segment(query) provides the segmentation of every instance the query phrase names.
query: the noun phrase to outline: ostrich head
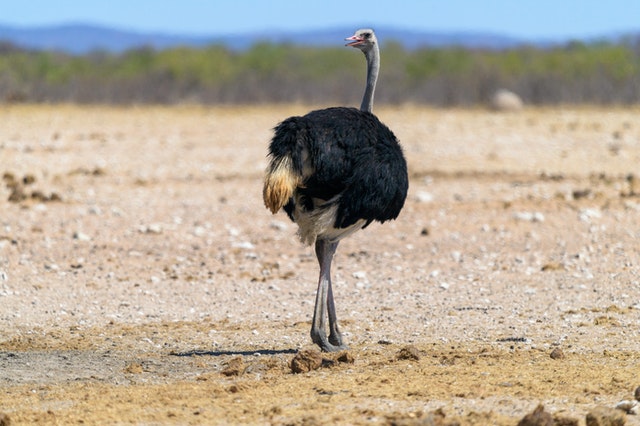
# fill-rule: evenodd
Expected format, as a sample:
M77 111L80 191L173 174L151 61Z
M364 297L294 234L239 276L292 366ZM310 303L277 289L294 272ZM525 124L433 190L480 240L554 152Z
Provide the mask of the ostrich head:
M358 29L354 35L345 39L345 40L350 42L345 45L360 49L362 51L366 54L368 52L377 45L377 40L374 31L371 29Z

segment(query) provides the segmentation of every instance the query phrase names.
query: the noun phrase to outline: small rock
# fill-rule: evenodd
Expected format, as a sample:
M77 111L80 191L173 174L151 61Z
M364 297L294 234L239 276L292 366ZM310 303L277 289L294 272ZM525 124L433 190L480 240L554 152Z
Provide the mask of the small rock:
M221 373L226 376L238 376L244 373L246 367L242 358L238 356L231 359L227 362L224 368Z
M640 401L640 386L639 386L635 389L634 394L634 396L637 401Z
M286 230L288 226L285 222L279 221L272 221L270 224L270 228L275 230L282 231Z
M17 203L23 201L27 199L27 196L22 187L23 186L17 186L13 187L8 199L9 202Z
M398 360L419 360L421 356L420 351L414 346L409 345L404 347L398 352L397 357Z
M355 358L348 351L344 351L339 354L336 358L337 361L341 363L345 363L352 364L355 362Z
M24 185L30 185L36 182L36 179L34 175L30 174L27 174L23 176L22 181Z
M418 191L416 194L416 201L420 202L421 203L429 203L433 201L434 197L431 193L424 191Z
M358 279L365 279L366 277L366 272L364 271L355 271L357 272L353 272L352 277Z
M563 270L565 269L563 264L562 263L554 262L549 262L542 266L541 271L554 271Z
M194 236L198 237L202 237L206 235L207 234L207 230L205 227L201 226L196 226L193 230L192 232Z
M54 192L53 192L49 195L48 200L48 201L55 202L61 202L62 200L62 198L58 193Z
M543 213L539 212L517 212L512 216L517 220L531 222L544 222L545 218Z
M640 203L633 202L628 200L627 200L623 202L625 209L637 211L640 211Z
M593 409L586 415L586 426L623 426L626 422L626 414L620 410L613 408L599 406Z
M243 242L237 242L232 244L232 247L240 249L250 250L256 247L250 242L247 241Z
M517 426L554 426L554 420L552 415L544 410L544 406L540 403L534 410L534 411L526 415L518 422Z
M565 355L561 348L557 347L550 353L550 357L555 360L558 359L564 359L565 357Z
M291 362L291 371L294 373L302 373L311 371L319 369L322 365L323 360L320 352L316 350L311 349L309 350L303 350L297 353L294 357Z
M9 426L11 425L11 421L9 416L8 415L4 413L0 413L0 426Z
M498 89L493 95L490 100L491 108L497 111L520 111L523 107L523 102L521 98L515 93L506 89Z
M90 241L91 239L92 238L88 235L78 231L77 231L73 233L73 239L80 241Z
M149 225L143 225L138 228L138 232L145 234L161 234L162 232L162 226L159 224L151 224Z
M624 412L627 414L631 414L634 415L638 414L639 410L639 406L638 401L624 400L617 404L615 408Z
M553 425L556 426L579 426L579 420L574 418L558 416L559 415L554 415L554 421Z
M34 200L42 202L46 202L49 201L49 198L43 191L39 190L35 190L31 192L30 198Z
M17 181L14 174L10 172L4 172L2 178L3 181L8 185L12 184Z
M577 200L583 198L587 198L591 196L592 196L592 192L590 188L585 188L587 189L583 189L573 190L571 194L571 195L574 200Z
M598 219L602 217L602 215L601 211L597 208L585 208L579 211L579 219L584 222L590 222L592 218L593 219Z

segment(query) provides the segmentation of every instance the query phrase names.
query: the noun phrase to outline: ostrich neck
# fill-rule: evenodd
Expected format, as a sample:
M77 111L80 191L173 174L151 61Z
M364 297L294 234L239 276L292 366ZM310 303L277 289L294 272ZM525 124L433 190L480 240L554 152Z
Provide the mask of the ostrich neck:
M367 112L373 112L373 107L374 95L380 64L379 52L377 44L365 54L367 65L367 78L365 91L360 109Z

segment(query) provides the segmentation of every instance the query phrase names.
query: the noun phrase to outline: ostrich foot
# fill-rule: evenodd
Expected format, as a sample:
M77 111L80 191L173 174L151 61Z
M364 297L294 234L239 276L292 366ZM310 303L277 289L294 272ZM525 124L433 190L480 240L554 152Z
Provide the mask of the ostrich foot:
M342 342L342 337L339 333L336 337L336 335L331 334L327 340L326 332L315 329L312 329L311 334L312 341L317 345L318 345L323 352L337 352L349 349L349 347Z

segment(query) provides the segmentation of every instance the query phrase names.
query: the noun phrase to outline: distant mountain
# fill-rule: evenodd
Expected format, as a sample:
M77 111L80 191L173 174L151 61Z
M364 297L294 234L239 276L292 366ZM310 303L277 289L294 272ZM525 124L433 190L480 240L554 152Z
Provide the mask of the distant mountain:
M19 47L38 50L52 50L61 51L73 54L82 54L97 50L102 50L117 53L133 48L147 46L160 49L181 45L194 46L202 46L211 42L211 38L185 36L155 33L142 33L85 24L72 24L68 25L23 28L0 25L0 40L11 43Z
M414 49L426 46L438 47L453 46L458 46L470 48L480 48L499 49L518 46L529 42L525 40L493 33L459 32L424 32L388 27L375 27L376 33L383 43L391 41L398 42L407 49ZM245 34L237 47L249 46L257 40L283 43L287 43L316 46L340 46L345 37L349 36L353 33L354 27L328 29L311 32L281 32ZM233 41L224 37L224 43L233 46Z
M201 47L212 44L221 44L235 50L243 50L258 42L292 43L293 44L319 46L339 46L345 37L353 33L353 28L336 28L305 32L264 32L217 36L192 36L164 33L143 33L87 24L68 24L66 25L27 28L0 25L0 41L8 42L22 48L41 50L53 50L76 54L83 54L97 50L119 53L133 48L148 47L162 49L179 46ZM381 27L377 27L376 31L383 42L394 41L401 43L406 49L413 49L423 46L441 47L454 46L473 48L502 49L525 44L544 46L563 42L567 40L524 40L494 33L476 32L423 32Z

